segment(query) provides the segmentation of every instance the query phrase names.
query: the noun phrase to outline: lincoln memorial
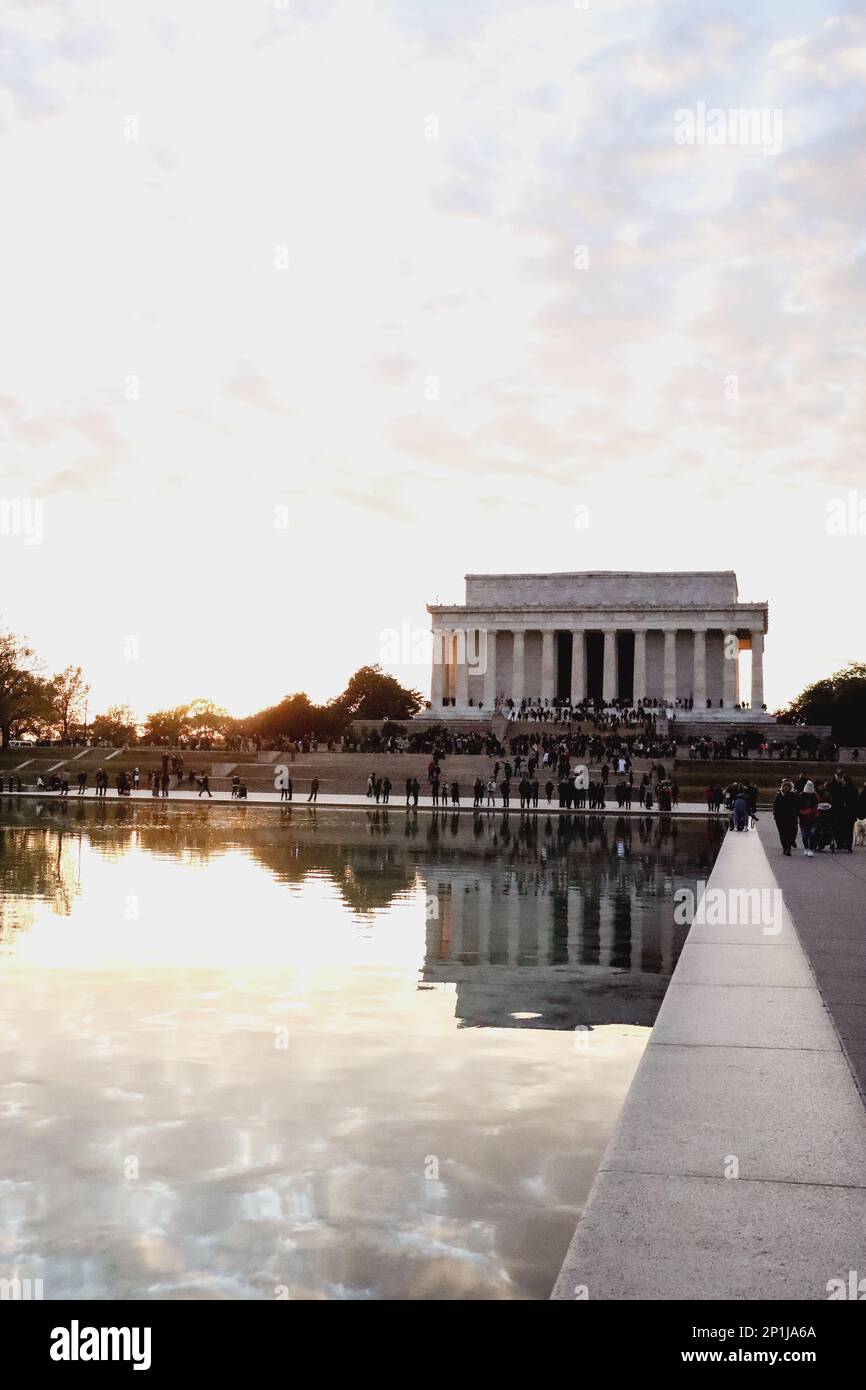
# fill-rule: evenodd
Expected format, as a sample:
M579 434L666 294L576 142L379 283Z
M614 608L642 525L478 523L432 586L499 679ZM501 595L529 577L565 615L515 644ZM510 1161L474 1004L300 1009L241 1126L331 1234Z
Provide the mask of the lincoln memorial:
M740 603L736 577L733 572L587 572L552 574L466 575L466 603L455 605L428 605L434 631L430 718L446 710L462 716L489 716L502 701L602 701L655 699L666 705L692 698L696 712L710 705L729 709L747 701L756 712L763 704L763 646L768 617L767 602ZM751 690L739 691L739 652L751 649Z

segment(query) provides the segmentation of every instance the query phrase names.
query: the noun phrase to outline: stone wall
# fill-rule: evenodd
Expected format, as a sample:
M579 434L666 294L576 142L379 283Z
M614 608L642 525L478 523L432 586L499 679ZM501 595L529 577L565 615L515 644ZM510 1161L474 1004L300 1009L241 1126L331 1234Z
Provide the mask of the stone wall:
M585 572L566 574L466 575L466 603L468 607L503 606L591 607L598 605L646 605L650 607L683 604L708 607L731 606L737 602L737 584L734 572L712 572L645 573L637 572Z

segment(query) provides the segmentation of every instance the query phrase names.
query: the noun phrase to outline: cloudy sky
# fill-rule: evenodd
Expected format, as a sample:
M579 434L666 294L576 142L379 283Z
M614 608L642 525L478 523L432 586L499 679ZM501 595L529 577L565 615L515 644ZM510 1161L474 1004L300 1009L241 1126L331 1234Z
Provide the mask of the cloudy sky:
M864 419L866 17L809 0L644 0L436 0L243 0L6 2L0 9L0 501L0 621L29 636L53 670L80 661L93 683L91 712L124 700L138 712L206 695L243 714L298 688L325 699L362 663L388 654L383 632L427 629L426 602L460 600L466 571L735 568L742 598L770 600L765 689L771 707L864 650L863 588L866 554ZM760 121L745 129L699 113L754 108ZM390 663L401 678L422 685L424 668Z

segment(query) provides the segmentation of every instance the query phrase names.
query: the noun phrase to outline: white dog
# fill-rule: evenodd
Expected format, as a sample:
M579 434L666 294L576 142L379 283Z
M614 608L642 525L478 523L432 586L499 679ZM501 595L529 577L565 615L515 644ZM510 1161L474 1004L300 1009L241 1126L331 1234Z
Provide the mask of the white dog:
M853 844L857 846L866 846L866 817L854 821L854 827Z

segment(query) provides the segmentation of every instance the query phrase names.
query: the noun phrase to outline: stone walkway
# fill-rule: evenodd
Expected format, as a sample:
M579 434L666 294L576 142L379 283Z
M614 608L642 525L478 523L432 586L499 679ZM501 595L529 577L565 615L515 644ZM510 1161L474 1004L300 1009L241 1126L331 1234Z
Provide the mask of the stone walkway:
M731 905L744 890L775 895L785 883L772 932L762 923L700 920L693 924L554 1290L554 1299L825 1300L863 1267L866 1220L866 1112L836 1031L844 1028L851 1047L865 1049L861 992L866 980L866 926L862 904L866 849L840 858L789 860L780 855L771 816L761 816L757 833L728 834L706 887Z
M811 859L805 858L799 845L790 858L783 857L771 814L763 814L759 822L760 837L813 972L824 1003L832 1019L863 1098L866 1103L866 849L857 846L851 854L822 852Z
M303 808L309 806L309 785L296 787L292 801L282 801L278 792L258 792L239 802L228 792L215 791L210 798L193 791L172 788L168 798L154 798L150 790L142 790L120 799L114 787L110 787L105 798L97 798L92 786L80 797L73 782L67 798L61 798L58 792L38 791L31 789L2 794L56 801L63 800L71 804L85 800L104 800L106 804L120 801L163 805L176 803L222 804L241 807L254 806ZM404 795L393 794L390 803L378 803L362 794L336 794L320 792L315 804L320 807L374 810L397 812L407 811ZM569 810L547 802L542 798L538 806L528 813L537 815L583 814L625 816L659 816L658 806L649 811L634 804L630 810L621 810L610 798L604 809L576 808ZM501 813L504 809L521 814L519 797L512 796L510 806L503 809L500 796L495 807L473 808L471 790L469 796L463 796L458 808L449 803L434 807L431 796L419 796L418 810L458 811L471 813L476 809L488 814ZM710 813L704 803L681 803L669 814L677 816L728 816L727 812Z

